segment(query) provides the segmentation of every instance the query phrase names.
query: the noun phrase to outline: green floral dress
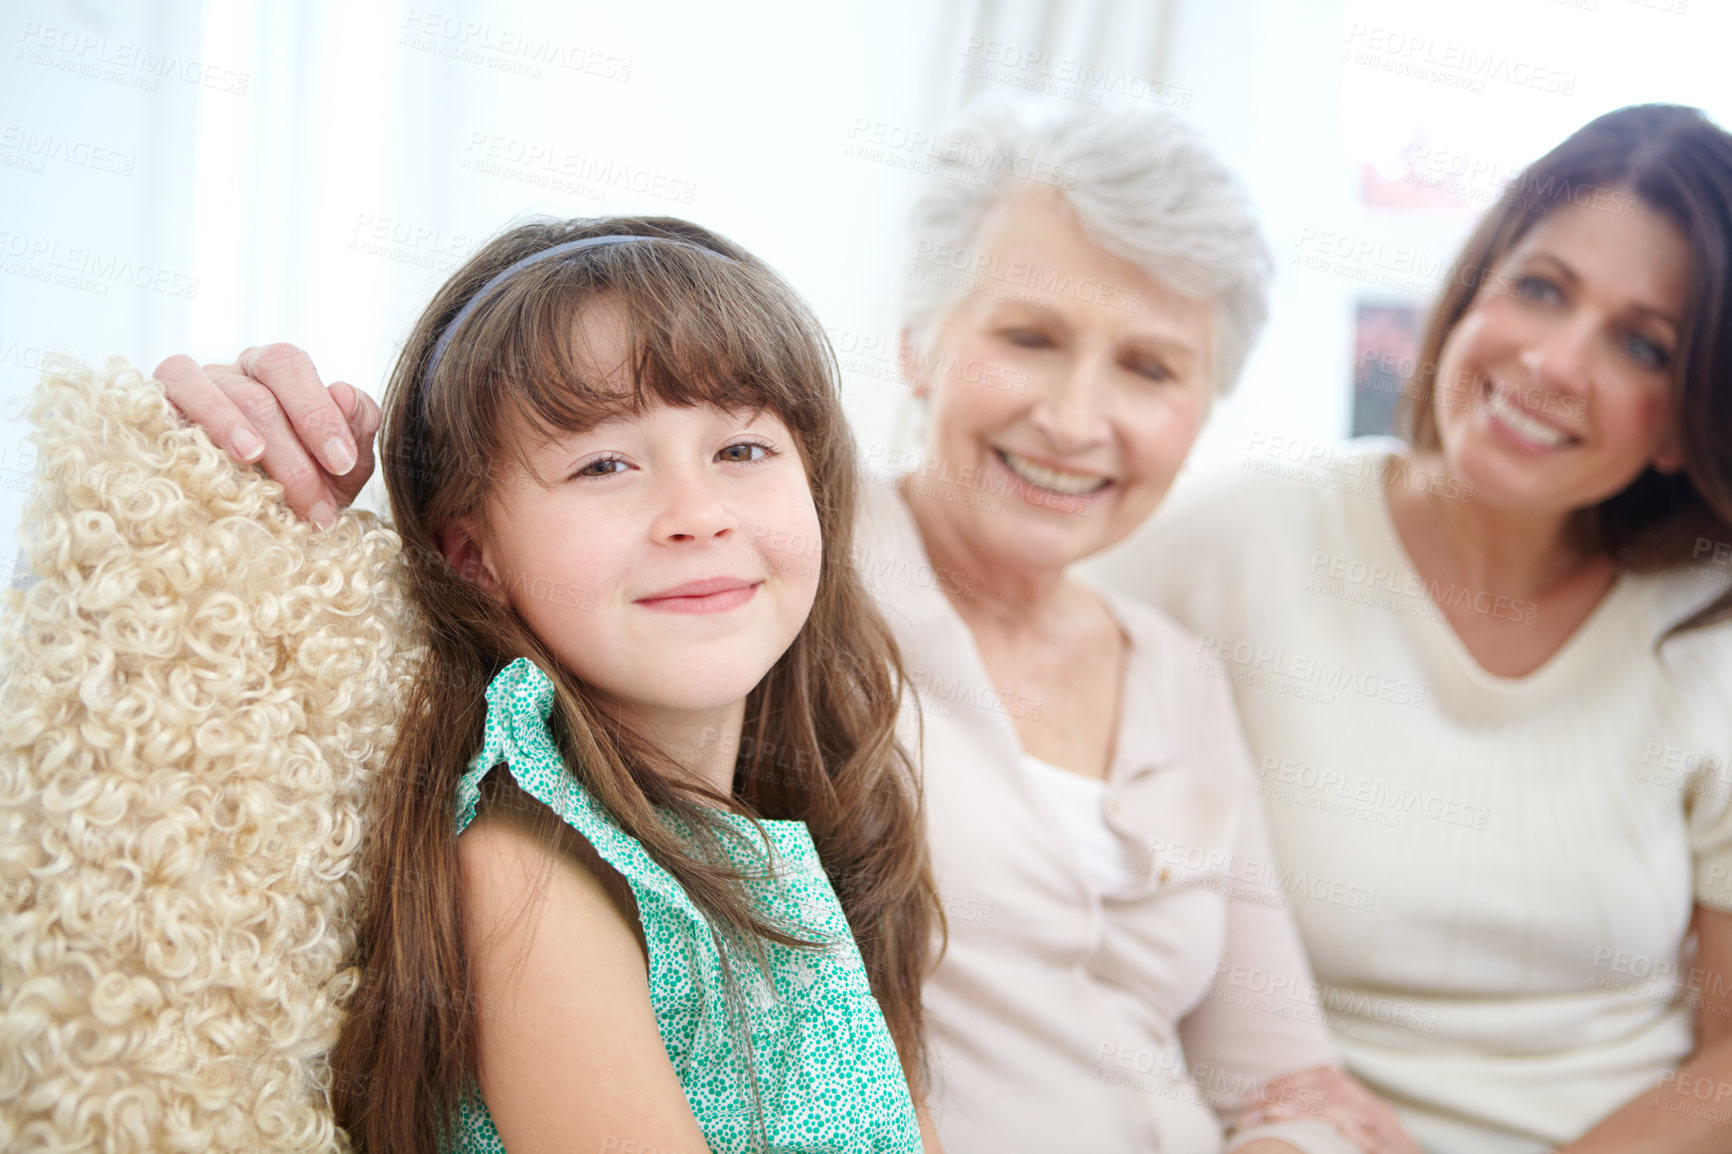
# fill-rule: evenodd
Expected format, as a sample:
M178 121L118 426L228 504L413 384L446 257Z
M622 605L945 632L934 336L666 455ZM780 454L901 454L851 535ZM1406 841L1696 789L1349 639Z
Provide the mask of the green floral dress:
M711 1151L919 1152L921 1143L906 1081L854 939L803 821L761 821L773 848L773 871L766 871L760 854L724 839L728 854L744 871L761 875L747 884L764 914L799 937L829 944L802 950L766 942L767 972L748 958L734 964L738 1008L728 1010L723 957L709 924L676 880L627 835L563 763L547 727L555 687L542 669L520 658L502 670L488 687L484 745L457 784L456 830L460 834L475 817L481 778L502 762L522 789L554 810L627 880L635 896L647 948L651 1002L664 1046ZM505 1150L477 1088L461 1106L459 1131L448 1148L467 1154L494 1154ZM763 845L747 818L725 813L723 819ZM762 1115L762 1134L750 1087L754 1071Z

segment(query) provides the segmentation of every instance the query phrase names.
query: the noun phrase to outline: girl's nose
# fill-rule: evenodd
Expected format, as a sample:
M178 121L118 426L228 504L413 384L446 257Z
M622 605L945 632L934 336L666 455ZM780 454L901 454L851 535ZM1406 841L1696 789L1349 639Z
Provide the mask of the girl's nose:
M662 541L702 541L723 536L737 528L739 522L717 492L712 479L697 469L665 476L656 493L657 507L651 527L652 537Z

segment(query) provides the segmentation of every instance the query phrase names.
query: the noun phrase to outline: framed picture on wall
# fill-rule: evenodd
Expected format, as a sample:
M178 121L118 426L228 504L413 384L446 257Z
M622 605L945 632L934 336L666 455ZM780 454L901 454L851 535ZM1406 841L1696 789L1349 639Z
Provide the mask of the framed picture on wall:
M1423 309L1416 304L1363 300L1356 305L1353 371L1352 436L1395 434L1398 406L1412 380L1417 364Z

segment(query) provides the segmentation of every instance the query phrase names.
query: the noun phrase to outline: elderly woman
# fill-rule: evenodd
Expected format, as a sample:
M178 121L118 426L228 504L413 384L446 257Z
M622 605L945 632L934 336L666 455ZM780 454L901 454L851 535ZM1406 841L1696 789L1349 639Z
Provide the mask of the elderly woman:
M1592 122L1528 168L1470 238L1434 308L1412 383L1408 441L1313 447L1259 431L1241 468L1189 490L1107 568L1118 587L1148 596L1203 633L1197 676L1235 685L1283 866L1327 885L1296 889L1293 903L1350 1069L1391 1100L1428 1151L1474 1153L1732 1150L1732 627L1726 624L1732 507L1732 137L1692 108L1629 107ZM1335 885L1376 892L1376 917L1335 899Z
M935 869L949 923L948 947L929 982L935 1120L948 1151L1215 1152L1234 1125L1231 1147L1254 1154L1300 1151L1409 1148L1388 1110L1340 1074L1272 852L1227 683L1191 676L1197 642L1157 611L1076 581L1069 567L1127 538L1160 503L1219 393L1231 386L1263 321L1270 258L1244 194L1217 159L1170 114L1075 111L1044 121L1015 105L982 108L953 130L948 163L917 205L903 362L927 418L923 447L903 472L874 487L863 510L862 565L897 633L922 708L907 730L922 747ZM157 369L177 404L244 460L261 460L301 511L327 522L365 480L376 406L345 384L324 388L299 352L278 345L204 372L180 357ZM1265 1085L1279 1077L1287 1120L1262 1124L1255 1112Z
M983 108L953 131L946 154L971 159L967 172L939 172L915 210L903 364L926 415L924 446L899 484L868 503L867 572L889 574L879 593L921 693L930 840L951 929L947 955L928 985L940 1130L950 1150L1210 1150L1219 1142L1215 1106L1228 1118L1262 1080L1333 1060L1305 962L1293 935L1227 687L1188 675L1196 644L1162 615L1074 580L1069 566L1126 538L1160 502L1220 391L1231 386L1263 320L1268 255L1244 195L1218 161L1173 118L1076 112L1044 123L1007 104ZM1014 179L1015 171L1053 172L1058 186Z

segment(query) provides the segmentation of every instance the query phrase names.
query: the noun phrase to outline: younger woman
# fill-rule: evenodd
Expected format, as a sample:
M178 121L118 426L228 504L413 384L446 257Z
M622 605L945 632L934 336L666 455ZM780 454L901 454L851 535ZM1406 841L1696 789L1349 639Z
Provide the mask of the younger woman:
M612 219L517 227L486 246L444 285L417 325L388 385L381 456L415 609L427 623L427 659L377 788L362 937L364 979L335 1054L337 1119L364 1150L917 1151L922 1145L908 1083L921 1064L920 984L937 918L911 765L893 738L899 675L895 647L850 567L854 460L821 330L789 289L752 256L701 228L671 219Z
M1638 105L1599 116L1523 171L1469 239L1434 305L1409 391L1407 441L1312 447L1296 467L1256 434L1241 468L1185 493L1107 567L1118 587L1150 597L1211 640L1198 652L1197 676L1234 685L1283 868L1374 890L1374 917L1331 901L1327 890L1295 892L1293 906L1349 1069L1394 1104L1419 1144L1438 1154L1732 1150L1732 728L1732 604L1724 561L1732 513L1732 136L1694 108Z

